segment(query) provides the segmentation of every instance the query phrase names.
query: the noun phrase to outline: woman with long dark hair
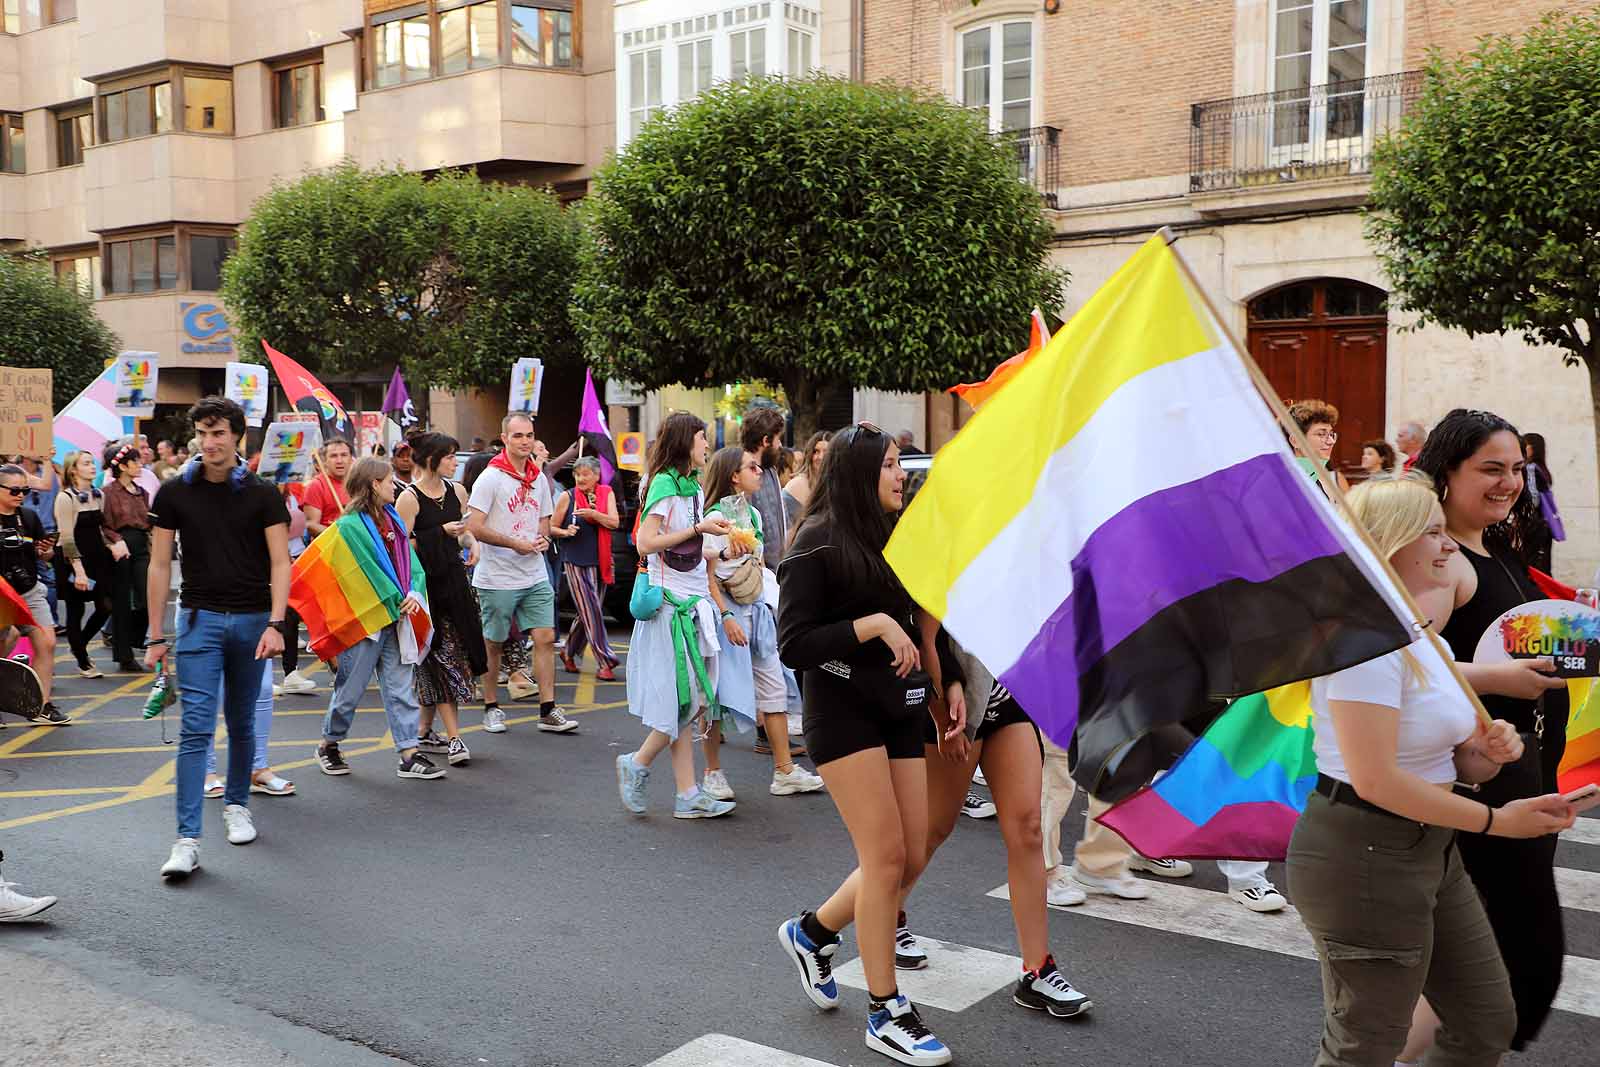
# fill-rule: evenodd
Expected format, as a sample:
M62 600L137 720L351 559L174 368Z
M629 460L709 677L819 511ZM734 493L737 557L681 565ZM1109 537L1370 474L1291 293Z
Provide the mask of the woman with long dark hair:
M1490 412L1454 409L1431 431L1415 466L1431 478L1441 501L1448 532L1460 548L1449 563L1453 612L1441 632L1457 660L1469 664L1483 635L1508 609L1544 597L1528 575L1525 536L1539 505L1524 491L1524 445L1514 426ZM1566 942L1554 875L1555 835L1517 841L1463 832L1457 842L1465 867L1481 895L1509 974L1518 1017L1512 1048L1519 1051L1536 1036L1550 1011L1560 982ZM1549 661L1522 661L1496 669L1468 668L1467 675L1492 717L1508 721L1523 735L1527 752L1520 762L1506 767L1475 796L1493 806L1556 791L1556 771L1564 750L1568 703L1564 682L1533 669Z
M785 502L793 525L809 502L826 455L832 435L825 431L818 431L808 438L802 451L798 468L783 488L789 499Z
M112 615L112 560L103 538L101 514L102 491L94 487L95 459L89 451L78 451L65 456L63 486L54 503L55 517L61 541L58 547L66 565L65 583L58 579L58 588L66 609L64 613L68 642L81 676L89 679L103 676L88 654L88 643ZM92 609L87 622L82 618L85 605Z
M1535 506L1525 513L1529 515L1528 528L1524 533L1526 557L1530 565L1547 573L1552 573L1553 561L1553 543L1557 539L1542 506L1544 495L1549 494L1553 505L1553 479L1546 460L1546 441L1541 434L1531 432L1523 436L1526 465L1525 478L1526 482L1525 495L1530 496Z
M150 499L137 480L142 470L141 450L131 438L107 445L104 460L106 483L101 503L102 530L113 561L111 575L113 606L113 647L119 670L125 673L146 673L133 656L134 642L143 640L147 628L146 605L147 585L146 578L150 557Z
M465 570L476 563L479 550L463 519L469 495L463 486L449 479L456 469L458 442L447 434L430 432L416 435L410 442L413 481L396 499L395 510L410 530L427 582L435 637L417 672L417 696L421 706L418 748L423 752L445 755L450 766L468 763L471 754L460 737L457 709L473 695L474 680L488 669L478 606ZM444 737L433 729L435 714L445 727Z
M703 541L705 535L728 536L732 528L725 516L705 514L705 500L697 479L709 453L705 422L688 412L674 412L664 421L650 456L636 540L645 570L637 577L661 594L652 611L642 606L639 586L635 585L635 623L629 647L630 660L626 678L629 710L651 730L638 751L616 757L619 792L626 811L643 815L649 766L669 746L676 787L674 818L701 819L728 815L736 803L715 798L698 787L694 766L694 724L709 714L721 717L715 697L718 677L718 616L711 606Z
M903 882L927 859L928 799L923 734L933 682L921 667L915 606L882 554L902 503L905 477L894 440L872 424L862 423L839 432L830 444L820 477L780 569L779 647L784 663L803 673L805 742L852 838L858 865L825 903L783 923L778 935L812 1003L825 1010L837 1007L840 996L830 969L841 931L854 920L869 997L865 1042L869 1048L908 1065L950 1063L951 1051L930 1032L896 982L895 935ZM965 729L964 674L941 650L941 673L951 717L946 741Z

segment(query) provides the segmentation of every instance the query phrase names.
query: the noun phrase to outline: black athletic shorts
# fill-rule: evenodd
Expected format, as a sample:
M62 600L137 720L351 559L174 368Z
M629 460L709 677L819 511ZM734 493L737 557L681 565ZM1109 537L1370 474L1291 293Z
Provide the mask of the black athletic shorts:
M803 733L809 755L818 766L871 748L884 747L890 759L923 758L923 734L923 724L929 722L928 707L931 679L924 672L914 671L904 679L896 677L891 666L860 666L833 661L803 673Z
M1016 701L1007 694L1006 699L985 709L982 713L983 717L977 728L974 741L981 742L1004 727L1017 723L1024 723L1034 726L1031 720ZM924 742L929 745L938 745L938 730L930 715L924 733ZM975 713L969 706L968 712L969 718Z

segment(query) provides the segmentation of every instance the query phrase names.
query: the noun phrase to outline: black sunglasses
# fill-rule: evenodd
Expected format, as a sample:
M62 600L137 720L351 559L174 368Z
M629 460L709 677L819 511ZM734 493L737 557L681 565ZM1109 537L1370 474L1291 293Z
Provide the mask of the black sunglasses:
M28 491L27 486L0 486L1 489L13 495L20 497L25 495Z

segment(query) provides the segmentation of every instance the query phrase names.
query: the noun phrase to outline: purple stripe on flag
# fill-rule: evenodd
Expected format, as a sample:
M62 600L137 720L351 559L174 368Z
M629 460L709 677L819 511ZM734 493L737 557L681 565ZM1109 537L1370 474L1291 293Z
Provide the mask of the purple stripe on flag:
M1235 803L1223 808L1205 824L1197 826L1150 788L1103 814L1098 821L1118 834L1142 855L1152 858L1227 859L1278 861L1286 857L1287 847L1300 812L1292 807L1271 801Z
M1305 495L1297 480L1306 477L1277 454L1263 454L1206 477L1138 499L1095 531L1072 563L1073 590L1041 627L1017 661L1000 679L1051 737L1070 736L1079 714L1079 681L1108 652L1172 605L1226 582L1263 583L1312 560L1343 554L1343 547L1320 510Z

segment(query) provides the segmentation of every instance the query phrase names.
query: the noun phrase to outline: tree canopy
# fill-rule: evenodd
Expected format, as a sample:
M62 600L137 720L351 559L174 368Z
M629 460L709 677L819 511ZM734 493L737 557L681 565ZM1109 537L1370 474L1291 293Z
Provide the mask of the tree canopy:
M90 296L72 284L57 281L47 258L37 255L0 255L0 365L52 369L53 408L60 410L95 379L119 350L120 340L95 314Z
M1431 55L1421 96L1406 115L1400 133L1378 144L1367 232L1398 291L1397 305L1427 321L1477 334L1517 332L1527 341L1561 347L1568 362L1587 364L1600 414L1600 355L1595 332L1600 324L1600 15L1549 16L1524 35L1485 38L1473 52L1456 57Z
M439 386L462 388L503 381L517 357L534 356L551 363L578 360L579 350L568 312L580 233L577 221L549 191L482 181L471 173L447 172L429 178L398 170L364 171L349 163L276 187L258 201L240 234L239 248L225 266L222 295L243 350L259 357L263 338L313 369L348 372L404 363L408 373Z
M584 212L593 238L584 243L573 312L590 361L608 374L655 387L677 383L700 385L755 378L781 383L802 432L813 423L819 387L825 384L916 391L934 390L983 376L1026 344L1030 308L1060 309L1065 275L1046 262L1050 230L1038 192L1020 180L1018 148L990 136L977 115L916 90L821 77L807 80L761 79L719 86L648 121L623 152L601 168Z

